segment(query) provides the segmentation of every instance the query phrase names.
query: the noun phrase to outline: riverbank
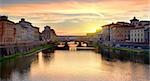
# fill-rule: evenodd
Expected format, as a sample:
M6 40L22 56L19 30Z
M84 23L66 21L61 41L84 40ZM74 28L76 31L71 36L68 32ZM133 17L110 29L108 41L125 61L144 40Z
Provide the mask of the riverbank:
M135 62L139 63L150 64L149 60L150 62L149 55L149 51L144 50L140 49L139 50L135 49L125 48L119 48L107 46L100 44L96 44L98 45L95 45L97 49L97 52L101 53L104 58L110 60L114 61L114 60L129 61Z
M26 52L18 52L15 54L7 56L1 57L0 58L0 62L11 59L13 59L20 56L28 56L40 51L47 49L52 49L53 45L50 45L46 44L48 45L43 45L33 48L30 50Z

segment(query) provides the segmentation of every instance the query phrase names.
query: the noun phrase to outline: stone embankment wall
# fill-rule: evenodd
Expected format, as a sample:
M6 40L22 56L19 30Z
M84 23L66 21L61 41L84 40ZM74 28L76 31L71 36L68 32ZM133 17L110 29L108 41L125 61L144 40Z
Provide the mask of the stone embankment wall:
M29 51L34 48L39 46L45 44L44 42L29 42L31 43L26 43L12 44L0 44L0 57L2 57L12 55L17 53L21 53Z
M127 61L138 62L139 63L150 64L150 63L149 59L150 61L149 52L148 51L138 50L129 49L125 48L119 48L107 47L102 45L98 47L98 52L101 53L102 57L111 61L117 61L118 60L123 61Z

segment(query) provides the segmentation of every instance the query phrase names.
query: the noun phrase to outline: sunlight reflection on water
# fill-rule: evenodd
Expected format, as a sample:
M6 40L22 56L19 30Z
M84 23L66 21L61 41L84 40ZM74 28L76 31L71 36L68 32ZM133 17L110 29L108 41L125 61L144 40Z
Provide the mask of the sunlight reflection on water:
M101 55L96 53L92 51L65 51L57 50L53 53L47 53L47 54L40 52L36 55L34 55L28 58L22 58L6 62L7 63L1 63L0 65L1 71L0 80L5 81L6 79L9 81L148 81L150 80L149 75L150 77L149 70L149 66L147 65L129 62L112 62L106 61L101 58Z

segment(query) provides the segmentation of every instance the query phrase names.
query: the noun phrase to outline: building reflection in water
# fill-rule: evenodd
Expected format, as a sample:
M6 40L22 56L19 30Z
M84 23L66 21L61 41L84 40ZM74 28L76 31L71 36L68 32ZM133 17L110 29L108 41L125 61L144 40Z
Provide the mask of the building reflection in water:
M48 50L43 50L42 52L42 56L44 63L50 63L54 57L54 50L52 50L46 49Z
M10 60L5 61L0 63L0 69L1 73L0 74L0 78L3 80L10 80L13 76L12 75L14 74L11 74L16 72L18 74L19 78L23 77L22 78L26 75L28 75L28 73L30 70L31 65L32 61L35 57L35 54L32 55L27 57L23 56L25 57L23 57Z
M44 50L44 51L37 53L39 54L34 54L30 56L22 57L11 60L6 61L0 63L0 81L121 81L149 81L149 65L140 64L131 62L123 62L119 61L113 62L107 61L102 59L101 55L89 50L89 51L78 51L58 50L49 50Z
M16 78L17 81L17 78L20 80L23 80L25 77L24 76L28 77L30 74L29 74L31 66L31 65L35 65L39 63L39 58L38 53L36 54L34 54L30 56L27 56L19 57L15 59L5 61L0 63L0 81L11 81L12 78ZM44 62L46 63L51 61L51 60L54 56L54 50L45 50L43 51L42 52L42 57ZM18 75L18 77L16 77L13 76L14 73Z

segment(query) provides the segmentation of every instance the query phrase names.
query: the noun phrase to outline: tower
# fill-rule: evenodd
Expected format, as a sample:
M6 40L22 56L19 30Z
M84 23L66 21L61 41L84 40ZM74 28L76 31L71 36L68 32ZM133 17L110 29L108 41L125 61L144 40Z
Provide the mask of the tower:
M139 20L138 19L137 20L135 16L134 18L130 20L131 25L134 25L136 28L139 24Z

